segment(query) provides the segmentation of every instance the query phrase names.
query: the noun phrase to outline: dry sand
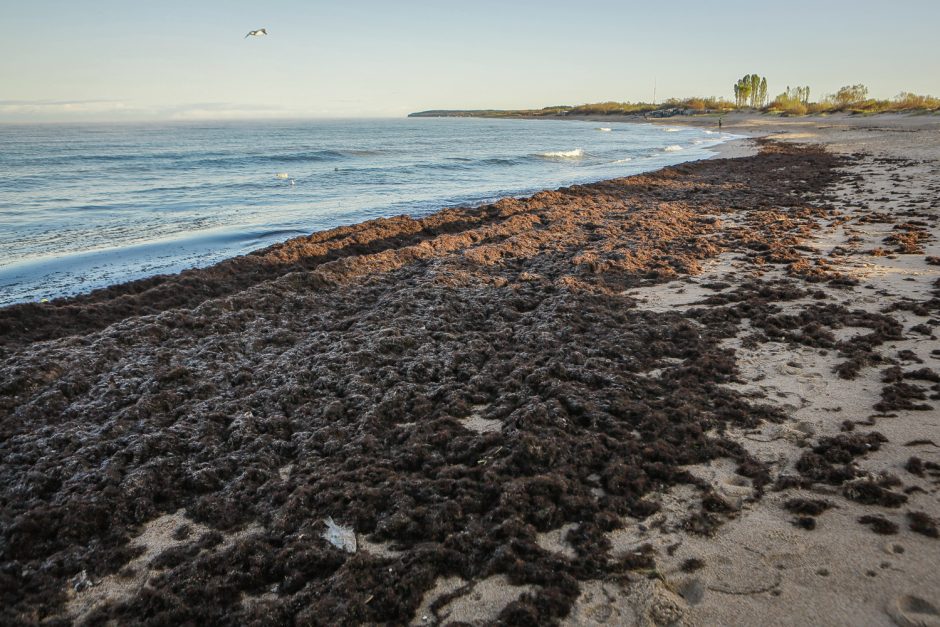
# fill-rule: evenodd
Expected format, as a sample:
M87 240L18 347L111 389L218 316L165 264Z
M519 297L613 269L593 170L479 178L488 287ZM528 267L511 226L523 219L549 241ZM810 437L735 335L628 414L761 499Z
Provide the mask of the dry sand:
M165 284L121 294L63 304L45 320L36 310L10 310L0 322L13 330L0 347L5 471L1 590L10 622L162 622L486 624L548 622L575 625L940 625L940 544L929 522L940 519L940 264L940 117L895 116L774 119L726 116L724 130L783 143L817 143L840 156L839 172L809 180L829 162L812 152L754 157L761 144L750 138L722 147L724 160L470 211L445 213L422 224L400 220L310 238L249 260L252 279L224 267ZM322 537L326 515L356 528L355 555L328 545ZM383 378L439 382L430 389L383 383ZM712 125L714 120L670 118L656 123ZM642 435L656 432L677 445L650 442ZM199 300L184 289L203 280Z
M708 625L940 625L940 547L936 539L911 531L901 509L880 507L877 514L897 524L898 534L876 535L857 520L873 512L828 486L799 491L796 496L829 500L835 507L822 515L811 532L791 524L795 516L782 507L795 493L772 493L755 502L732 468L714 462L691 469L741 506L740 513L708 539L683 533L676 521L694 498L677 494L674 511L662 514L665 524L654 533L615 533L614 550L626 551L650 541L661 550L657 579L621 586L600 583L584 591L567 624ZM825 224L806 243L828 259L832 270L859 279L860 284L847 289L820 288L845 305L875 313L902 299L924 300L940 277L940 265L929 265L926 258L940 254L940 117L887 115L869 117L835 116L824 118L769 119L764 116L730 115L723 122L723 130L789 142L814 142L843 155L863 152L867 156L847 169L859 179L834 191L848 221ZM837 358L829 351L777 343L748 346L738 337L729 340L745 382L734 387L766 394L788 413L788 423L732 432L730 436L781 474L795 473L794 466L805 448L821 438L840 434L844 420L868 420L889 442L858 463L871 476L903 475L905 484L915 488L904 510L918 510L940 520L940 500L937 477L914 477L904 468L912 456L940 463L940 409L883 413L873 408L880 399L880 369L870 369L853 381L832 377ZM698 276L647 289L640 297L653 312L690 307L712 293L700 285L753 274L729 252ZM923 254L872 256L864 253L882 247L884 238L892 234L892 223L852 224L859 207L896 216L916 206L932 215ZM940 365L937 313L926 315L895 311L905 328L904 338L890 343L886 352L905 353L901 366ZM745 138L719 147L723 158L750 156L756 148ZM671 118L656 123L712 126L715 120ZM693 557L704 564L694 572L684 572L683 563ZM789 302L786 309L797 315L806 301ZM781 274L779 270L755 272L765 281ZM886 167L878 158L905 159L903 163ZM863 333L865 329L845 327L845 337ZM911 328L927 322L930 331L911 332Z

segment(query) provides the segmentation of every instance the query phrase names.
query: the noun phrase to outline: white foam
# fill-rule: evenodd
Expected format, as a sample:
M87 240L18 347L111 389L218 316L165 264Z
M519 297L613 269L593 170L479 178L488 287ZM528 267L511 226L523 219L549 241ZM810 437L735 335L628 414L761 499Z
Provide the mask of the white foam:
M612 130L611 128L607 127L598 127L596 130L603 132L611 132Z
M622 159L616 160L611 163L616 164L624 163L632 161L632 158L627 157Z
M584 153L583 149L578 148L570 151L552 151L540 153L536 156L549 159L578 159L583 157Z
M682 146L676 145L672 145L665 147L663 150L666 152L672 152L679 151L683 150Z

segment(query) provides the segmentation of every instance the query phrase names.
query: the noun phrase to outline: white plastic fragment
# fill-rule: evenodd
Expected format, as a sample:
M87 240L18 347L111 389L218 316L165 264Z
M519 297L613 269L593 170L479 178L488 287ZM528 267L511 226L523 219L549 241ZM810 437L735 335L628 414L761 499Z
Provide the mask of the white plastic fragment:
M355 553L357 550L357 544L355 532L350 528L344 527L336 524L330 516L323 521L327 526L326 530L323 532L322 537L335 547L350 553Z

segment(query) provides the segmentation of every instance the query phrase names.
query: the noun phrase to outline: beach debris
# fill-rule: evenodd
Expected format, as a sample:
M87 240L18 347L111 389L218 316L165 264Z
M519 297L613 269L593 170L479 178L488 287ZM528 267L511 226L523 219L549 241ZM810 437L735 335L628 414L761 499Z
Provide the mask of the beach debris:
M95 583L87 576L87 571L83 569L80 573L69 580L69 583L75 592L80 592L95 585Z
M817 516L834 505L827 500L817 499L793 498L786 501L782 506L792 513L802 515Z
M290 178L288 173L284 172L280 172L275 174L275 179L285 180Z
M350 528L341 526L336 524L330 516L323 521L327 527L321 536L335 547L352 554L356 553L357 549L357 544L355 532Z
M862 478L846 483L843 488L843 496L851 500L867 505L877 505L890 508L897 508L908 500L907 496L893 492L882 487L875 482L868 478Z
M254 30L249 31L245 36L245 38L252 37L260 37L265 36L268 34L265 27L260 29Z
M295 486L315 485L320 494L340 495L361 493L363 477L368 476L376 495L356 499L355 512L338 508L324 513L338 513L348 526L362 526L355 520L370 520L381 527L381 538L409 550L415 537L445 538L462 527L465 511L453 503L482 502L499 495L499 506L514 520L591 520L576 537L578 569L560 569L556 558L544 559L545 552L525 550L533 536L529 525L507 525L490 517L481 517L466 543L466 571L485 574L497 550L537 578L546 595L556 590L572 590L572 579L591 578L576 585L588 586L599 577L617 576L635 565L651 571L653 556L638 560L632 553L612 561L605 553L603 536L627 510L634 518L659 526L661 518L654 515L661 494L675 486L677 518L703 494L698 486L714 481L721 491L732 468L743 466L755 488L769 482L773 468L717 433L703 438L699 414L707 412L711 422L749 430L788 419L791 411L770 409L724 384L735 370L734 354L722 347L720 339L741 328L740 320L725 322L726 307L709 309L709 317L687 318L678 313L654 314L623 307L618 291L635 285L623 277L643 277L669 256L677 268L692 267L715 252L709 245L686 258L672 252L671 237L682 247L697 232L704 235L714 232L695 219L696 212L669 200L687 185L673 170L661 175L648 174L630 181L652 186L653 191L611 195L613 207L599 201L598 194L611 194L611 184L571 188L566 192L550 192L535 201L508 200L483 214L445 213L433 229L443 229L447 239L462 238L453 250L434 253L456 256L456 251L496 246L500 255L553 250L535 255L531 263L518 267L546 277L509 290L488 290L482 299L476 288L447 290L447 298L441 300L441 283L424 284L423 279L405 291L398 276L387 278L389 241L399 241L411 250L415 221L404 218L357 226L350 232L361 244L349 251L348 237L320 242L332 259L355 253L366 264L359 270L378 273L365 292L358 274L341 277L325 302L317 290L305 290L311 301L292 309L298 291L274 289L264 292L278 312L291 304L290 315L266 318L270 323L244 326L228 337L221 327L204 335L202 330L181 330L181 325L210 325L231 306L229 295L243 288L242 284L219 283L212 275L194 274L200 280L192 285L168 279L172 300L145 300L135 292L112 292L121 302L95 301L72 313L76 320L61 317L54 307L42 317L30 309L28 328L14 317L0 338L1 345L18 347L5 357L6 368L14 368L18 379L5 383L5 403L14 398L16 413L26 416L56 408L66 392L72 411L82 410L91 419L109 419L100 400L100 383L111 376L118 383L107 392L108 406L120 407L141 401L139 387L132 384L131 375L172 395L141 402L141 408L155 413L159 425L164 414L158 403L174 402L180 415L166 452L176 455L198 450L199 462L184 480L161 482L158 487L175 501L200 500L199 511L214 525L227 524L248 499L265 504L272 484L280 495ZM120 471L124 477L110 478L108 465L77 465L72 448L45 445L42 424L36 424L36 436L17 440L18 467L3 466L5 474L15 478L4 483L6 503L15 505L14 513L22 522L17 540L36 564L61 550L58 545L47 543L44 529L31 526L30 521L53 515L62 518L61 528L68 530L69 563L87 565L90 574L103 563L97 555L122 548L127 542L123 537L99 536L84 522L103 509L133 512L137 502L151 507L153 474L138 442L123 437L117 430L89 430L84 419L57 424L54 437L66 436L84 446L107 447L126 451L127 466ZM297 623L339 607L345 599L375 595L368 614L376 623L401 621L401 597L416 600L427 592L429 577L409 575L409 555L400 558L370 557L366 565L377 576L340 578L304 609L285 603L276 610ZM317 543L322 538L346 552L353 542L358 557L358 538L329 519L310 530L304 499L295 499L286 508L290 512L264 532L265 540L244 547L258 567L283 573L280 597L292 594L310 578L311 559L284 560L281 546L291 546L294 537L305 546L303 531ZM715 580L715 593L740 594L775 590L779 580L775 557L765 558L741 543L727 542L717 556L708 553L707 596ZM741 179L749 184L729 186L719 207L770 202L788 207L789 186L777 194L768 182L777 180L768 168L786 166L787 179L805 171L826 173L829 156L822 151L810 161L802 150L789 161L776 154L740 161ZM187 559L186 568L162 568L158 593L169 585L191 596L207 585L239 590L243 583L244 550L222 550L191 560L188 545L168 554L158 563L170 565L173 559ZM583 254L581 227L596 229L620 228L619 221L637 220L636 230L617 236L622 250L646 251L616 271L573 270L572 254ZM813 453L821 458L805 468L807 473L819 467L821 476L841 486L845 476L855 478L863 471L849 468L843 475L829 475L874 449L880 438L858 440L837 438ZM71 467L100 483L120 481L130 489L102 490L86 508L68 500L69 482L60 486L39 481L46 475L56 476L56 465ZM100 351L114 351L111 342L53 342L37 349L28 348L38 333L84 333L98 338L100 329L121 319L121 334L129 339L128 360L115 361ZM567 594L546 605L540 595L514 595L513 616L531 616L533 622L552 623L574 602ZM97 606L95 617L129 623L154 607L150 587L136 597ZM0 611L0 616L23 615L45 602L42 595L61 594L65 575L50 576ZM311 254L305 242L297 249L279 247L270 259L290 260L289 266L265 263L251 284L265 286ZM194 379L185 372L195 372L219 390L207 398L217 407L219 426L204 430L200 398L190 398ZM323 361L324 383L331 388L314 399L297 391L311 370L307 361L292 358L302 352ZM486 418L504 417L506 437L497 432L480 438L451 418L475 412ZM313 403L320 404L318 422L329 425L329 433L297 432L287 414ZM400 385L406 381L430 381L433 377L459 393L436 410L432 394ZM703 174L697 185L713 180L724 189L729 171L714 160L682 166L692 173ZM231 611L210 599L204 604L186 604L185 621L208 622ZM359 418L359 412L369 412L379 397L385 399L374 417L389 425L417 421L414 427L387 429L393 437L368 438L372 418ZM266 471L227 479L234 468L274 468L296 462L289 485L279 485ZM504 400L486 410L466 405L490 397L494 390L518 395L523 413L510 414ZM695 449L694 459L712 462L725 459L708 481L697 479L685 468L691 459L680 451ZM448 467L445 481L437 463L439 452L437 443L462 448L463 464ZM364 311L361 350L348 351L350 335L343 331L351 315ZM665 365L679 377L647 379L625 372L621 360L604 356L630 355L631 371L644 372ZM394 380L385 377L357 378L364 368L383 367L385 363L408 375ZM417 547L428 560L450 560L452 549L438 542ZM790 236L776 235L773 219L746 241L772 243ZM505 266L480 263L473 266L474 276L504 278ZM165 311L182 303L189 305L186 316L148 315L139 320L136 312ZM400 500L396 489L403 484L422 498L418 509ZM218 437L226 416L236 415L243 424L233 434ZM156 608L151 621L172 620L178 605ZM361 604L345 604L337 615L339 622L357 617ZM666 380L679 384L683 411L675 413L675 396L664 389ZM707 532L724 521L725 516L713 516L694 527ZM292 340L295 325L316 326L330 333L304 333ZM30 486L36 496L18 500L12 497L17 485ZM154 569L141 559L140 574L127 581L141 582ZM461 257L452 268L442 264L438 278L467 266ZM247 344L259 347L229 363L229 356ZM280 343L284 337L297 344L286 361ZM172 342L153 342L153 330L174 334ZM572 290L555 290L557 277L571 277ZM231 481L238 499L217 489L220 481ZM375 564L394 564L401 576L386 575ZM792 299L783 295L764 300L769 321L774 300ZM934 449L922 447L909 451L930 460ZM593 286L613 291L613 300L598 297ZM460 370L479 371L481 379L464 380ZM609 497L589 498L592 488L609 490ZM546 368L529 368L533 355L545 360ZM347 447L339 443L356 440L365 431L363 446ZM297 451L284 449L285 438L298 439ZM483 240L476 236L480 227L497 229ZM186 365L183 375L167 376L177 363ZM904 541L936 542L910 532ZM844 516L833 516L827 533L833 533ZM358 396L338 393L354 381ZM520 248L520 238L537 237L532 247ZM698 596L692 588L682 591L687 604ZM160 526L170 533L183 521L174 520ZM527 211L539 214L515 224L514 220ZM639 575L635 581L659 586L658 581ZM206 286L221 296L206 302ZM391 579L395 582L395 595L384 594ZM745 329L759 330L756 315ZM722 509L721 501L709 499L709 507ZM660 436L648 442L641 435L654 432ZM620 423L629 414L629 423L612 429L608 425ZM316 569L329 566L314 555ZM565 493L580 494L587 498L567 499ZM302 450L317 450L316 456L302 456ZM125 368L132 364L143 373L137 375ZM262 419L249 419L248 407ZM458 357L467 368L453 368ZM338 553L324 559L342 562ZM335 472L354 465L361 470ZM520 211L506 219L504 210ZM836 499L837 490L829 488L826 493ZM662 506L672 516L670 500ZM259 504L258 516L269 516ZM429 255L427 263L438 263L437 258ZM77 317L88 310L96 316ZM866 415L852 408L851 416ZM336 415L327 414L335 402ZM783 532L783 543L793 537ZM779 150L797 150L785 144ZM3 455L5 465L15 461ZM363 538L364 553L371 550ZM744 304L755 307L749 296ZM481 457L486 465L472 463ZM816 337L800 333L800 339ZM151 289L145 297L155 299ZM434 615L428 610L416 615ZM433 434L431 441L421 434Z
M940 538L940 530L938 530L938 521L924 512L915 512L911 511L906 514L909 524L910 530L932 538Z
M894 534L898 532L898 527L897 523L892 522L883 516L876 516L868 514L858 518L859 525L868 525L874 532L885 536Z

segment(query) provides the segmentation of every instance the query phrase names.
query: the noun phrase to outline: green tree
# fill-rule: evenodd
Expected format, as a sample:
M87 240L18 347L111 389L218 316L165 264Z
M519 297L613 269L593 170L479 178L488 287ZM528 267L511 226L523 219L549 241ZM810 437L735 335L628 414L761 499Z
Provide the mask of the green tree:
M766 103L767 97L766 77L762 77L756 74L747 74L736 82L733 87L735 99L735 106L740 107L750 106L755 108L762 106Z
M841 107L857 104L866 100L868 96L868 88L862 84L848 86L844 86L831 98L835 103Z

